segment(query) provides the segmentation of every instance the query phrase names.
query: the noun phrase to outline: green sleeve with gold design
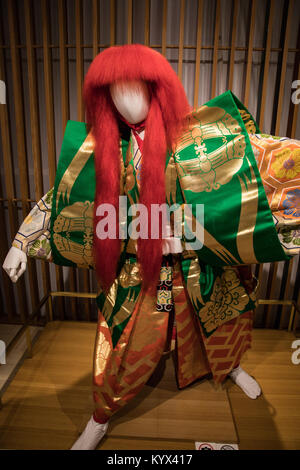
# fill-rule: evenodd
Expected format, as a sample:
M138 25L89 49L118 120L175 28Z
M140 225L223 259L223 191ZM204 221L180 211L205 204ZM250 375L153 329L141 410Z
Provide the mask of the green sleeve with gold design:
M190 230L195 236L192 243L186 244L186 248L196 250L200 260L213 266L235 265L276 261L290 259L284 252L277 235L272 216L258 168L255 159L247 130L260 132L257 125L249 112L231 92L227 91L190 114L188 125L178 142L174 154L179 180L185 203L191 207L193 224L198 230ZM197 205L203 205L204 211L202 218L198 218ZM201 238L197 239L197 232Z
M95 192L95 175L93 149L94 143L90 133L88 135L85 123L73 121L68 121L65 132L58 164L54 188L51 218L51 244L53 261L57 264L66 266L93 267L92 249L93 237L93 211Z

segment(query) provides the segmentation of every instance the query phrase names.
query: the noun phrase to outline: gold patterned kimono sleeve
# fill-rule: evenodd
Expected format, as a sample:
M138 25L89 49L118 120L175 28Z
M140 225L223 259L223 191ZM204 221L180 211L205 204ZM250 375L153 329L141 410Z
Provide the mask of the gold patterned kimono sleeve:
M53 193L53 188L51 188L35 205L25 219L21 225L11 245L26 253L26 255L37 258L51 260L50 232L50 224Z
M284 250L287 255L297 255L300 251L300 141L286 137L281 137L264 134L249 134L251 145L260 173L273 218L279 240Z

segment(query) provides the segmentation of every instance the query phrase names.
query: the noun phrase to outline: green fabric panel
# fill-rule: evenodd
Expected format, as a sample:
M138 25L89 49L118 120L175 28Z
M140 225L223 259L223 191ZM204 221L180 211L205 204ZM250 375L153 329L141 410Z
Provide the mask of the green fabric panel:
M54 223L58 216L64 208L78 202L84 203L86 201L93 203L95 198L95 188L96 186L94 160L94 153L91 154L74 183L71 190L69 199L67 201L63 194L57 202L57 191L62 178L82 144L87 136L86 123L73 121L69 120L67 124L63 140L55 180L53 196L53 201L51 215L50 231L51 233L50 240L53 258L53 263L64 266L77 266L77 264L64 257L58 249L53 240L53 229ZM83 245L84 232L76 231L71 233L70 237L72 241ZM121 138L121 147L124 163L126 159L126 153L129 142ZM66 239L69 235L61 231L60 235Z
M76 266L76 264L61 255L53 241L53 228L54 222L61 211L66 206L62 197L58 202L58 208L56 209L57 190L62 177L85 139L87 135L86 124L81 122L73 121L69 120L67 124L62 144L61 151L57 168L54 187L52 208L51 215L51 223L50 230L51 234L50 239L53 261L56 264L64 266ZM85 191L84 198L80 197L82 190L81 186L82 182L81 178L77 178L81 180L74 184L70 197L69 205L81 199L92 201L94 200L95 186L95 175L92 155L91 157L85 166L85 179L88 178L90 184L85 184ZM78 233L73 233L74 241L82 242L82 234Z
M238 176L247 182L247 178L251 178L250 167L244 156L241 167L228 183L222 185L217 189L209 191L194 192L191 190L183 189L186 202L192 204L194 216L196 213L196 204L204 204L204 228L237 259L226 262L204 245L197 253L200 260L215 266L243 264L244 262L239 255L236 242L240 218L242 192ZM254 251L258 262L269 262L290 259L285 254L278 238L268 203L247 132L244 123L238 110L237 104L242 108L241 104L231 92L228 91L208 102L205 106L222 108L236 120L241 128L246 144L245 153L255 174L258 185L258 212L253 236L254 242ZM195 152L194 145L190 145L176 154L176 163L198 157ZM223 145L223 138L217 138L205 139L208 154ZM235 135L223 137L229 142L233 140Z
M224 269L222 267L214 266L199 261L200 271L199 282L201 295L204 303L200 302L199 297L195 296L195 292L189 289L188 278L189 268L190 270L191 259L182 259L181 262L182 270L184 279L187 287L187 291L195 311L199 318L202 328L202 330L206 337L211 336L217 328L213 329L214 330L208 332L205 325L202 321L200 313L201 310L207 302L211 301L211 297L213 293L215 281L217 277L221 277L222 273L224 273ZM254 309L255 307L255 302L249 298L249 301L239 313L240 315ZM231 319L229 317L228 321Z
M256 256L259 263L266 262L270 262L291 259L285 253L279 240L273 219L259 171L256 162L247 130L239 112L238 113L237 107L245 110L250 114L246 107L245 107L231 91L227 91L228 95L231 99L233 103L233 111L232 115L239 121L246 141L247 151L247 155L254 171L258 183L258 188L259 192L258 197L258 207L256 224L254 232L254 247ZM250 177L249 166L245 172L249 178ZM256 123L257 132L261 132L260 131ZM255 124L255 119L251 116L251 117Z

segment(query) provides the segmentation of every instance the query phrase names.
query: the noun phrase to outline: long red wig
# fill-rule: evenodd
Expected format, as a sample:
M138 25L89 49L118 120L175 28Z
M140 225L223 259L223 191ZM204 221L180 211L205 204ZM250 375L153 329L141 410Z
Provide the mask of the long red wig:
M98 54L90 66L85 78L84 89L87 123L91 126L95 141L95 159L96 181L95 210L101 203L110 203L115 207L118 221L118 209L120 189L120 141L118 117L111 100L109 85L117 81L125 81L144 80L148 85L151 96L150 108L145 123L145 133L142 159L140 193L140 202L146 206L150 218L151 204L162 204L166 202L165 187L165 167L167 150L171 149L182 127L184 120L190 109L184 89L176 74L169 63L159 52L142 45L136 44L111 47ZM115 279L120 252L120 239L99 239L96 235L96 226L100 219L94 213L94 254L97 274L103 288L106 292ZM162 255L161 229L159 239L138 239L138 260L140 264L144 290L157 285Z

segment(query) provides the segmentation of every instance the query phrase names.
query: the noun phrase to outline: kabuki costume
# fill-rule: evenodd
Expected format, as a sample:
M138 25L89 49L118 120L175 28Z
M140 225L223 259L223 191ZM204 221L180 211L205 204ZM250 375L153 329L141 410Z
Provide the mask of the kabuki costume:
M167 333L174 323L177 385L182 388L205 376L212 376L216 383L221 383L239 363L245 351L250 347L253 312L256 304L253 279L249 264L287 260L299 251L300 239L300 141L263 135L249 112L230 90L195 110L189 108L183 88L171 66L158 52L140 45L107 48L95 58L86 76L84 90L88 125L69 120L64 136L54 187L32 210L21 226L12 245L32 256L43 258L62 266L76 266L96 269L101 286L97 300L99 315L95 345L93 374L94 420L104 423L138 393L153 373L165 349ZM95 212L101 204L109 204L115 209L114 216L118 222L120 215L120 195L127 201L125 227L130 225L138 215L132 209L137 202L150 209L152 204L187 205L190 209L190 218L204 236L202 248L191 249L192 244L183 235L181 239L182 253L162 255L162 223L159 224L159 237L155 239L122 237L100 239L95 232L105 225L106 214ZM141 80L147 83L151 101L149 113L144 123L137 127L127 125L117 112L109 94L109 85L116 81ZM204 218L200 221L196 212L196 204L204 204ZM140 136L141 130L145 131L144 140ZM148 231L152 228L149 216Z

